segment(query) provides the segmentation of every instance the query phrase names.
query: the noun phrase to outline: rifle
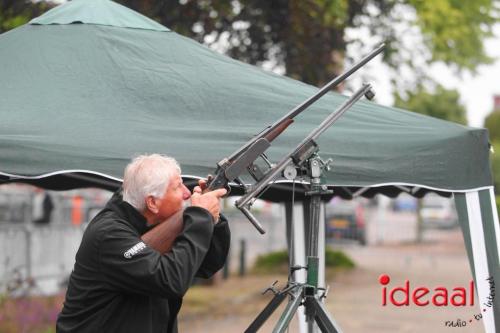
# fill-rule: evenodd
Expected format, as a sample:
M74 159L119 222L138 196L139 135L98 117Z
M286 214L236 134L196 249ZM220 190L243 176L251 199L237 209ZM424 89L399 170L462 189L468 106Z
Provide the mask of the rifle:
M169 252L173 246L174 242L178 235L182 232L183 228L183 221L182 217L183 213L183 209L182 211L177 212L171 216L166 220L160 223L156 226L141 236L141 239L150 247L163 254Z
M271 164L264 153L271 146L271 142L293 123L295 117L328 92L339 84L372 59L383 51L386 45L382 44L345 72L335 78L325 85L315 94L297 106L273 124L267 127L228 157L218 161L214 176L209 176L206 191L210 191L221 188L228 188L231 182L244 187L247 193L236 202L236 206L249 220L261 234L265 233L263 227L251 213L250 208L254 198L275 178L285 170L292 162L299 163L318 150L314 140L331 125L358 100L364 95L370 100L374 95L370 85L365 85L322 122L319 127L314 130L304 139L302 143L275 166ZM182 211L171 217L166 221L149 231L141 237L146 244L162 253L168 252L171 248L176 237L182 230ZM239 178L246 170L257 182L250 188ZM265 161L270 169L264 174L254 162L260 157Z
M212 190L228 186L230 182L234 182L239 185L244 187L247 193L249 189L239 177L246 171L261 185L254 184L254 188L259 188L251 190L253 198L287 166L283 166L280 170L274 169L264 153L271 145L272 141L284 131L287 127L293 123L295 117L324 95L331 89L339 84L377 55L383 51L386 45L382 44L345 72L332 80L324 86L315 94L299 105L273 124L267 127L228 157L223 159L217 163L217 167L214 176L209 178L207 190ZM260 233L264 234L265 230L249 211L250 201L250 196L246 195L244 200L239 200L236 205ZM320 134L335 121L365 93L370 100L374 96L370 89L363 87L364 91L361 95L356 93L356 99L344 110L335 117L328 125L322 123L323 128L315 137ZM253 162L260 156L271 169L264 175L258 166ZM300 146L305 150L305 142L302 142ZM308 136L305 141L313 139Z

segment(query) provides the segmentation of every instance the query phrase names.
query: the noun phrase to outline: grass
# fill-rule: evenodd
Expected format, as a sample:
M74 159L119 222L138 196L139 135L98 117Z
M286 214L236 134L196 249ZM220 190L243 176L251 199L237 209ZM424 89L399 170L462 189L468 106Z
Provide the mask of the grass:
M57 316L62 306L62 295L47 297L39 296L11 298L3 295L0 302L0 333L16 333L20 332L29 333L51 333L55 332L55 323Z
M286 275L273 276L272 280L268 276L248 275L242 278L240 277L232 277L227 280L221 281L218 285L210 286L197 285L190 288L184 298L181 313L181 320L188 320L203 316L218 318L229 317L235 314L249 314L258 313L271 298L271 294L262 295L262 291L276 279L281 281L280 287L286 283Z
M254 266L245 277L232 276L227 280L223 280L214 286L208 286L198 285L191 287L185 296L180 316L180 321L185 322L203 317L208 317L216 319L236 316L254 315L260 312L273 296L270 292L262 296L263 291L275 281L280 281L274 288L281 289L287 284L288 268L288 255L286 251L277 251L258 257ZM342 273L355 267L354 262L342 252L327 249L325 259L327 281L332 279L336 273Z
M289 260L288 253L285 249L281 251L272 252L258 257L252 269L252 273L257 274L287 274ZM346 254L341 251L335 251L329 248L327 248L325 252L325 266L327 269L350 269L355 267L354 263Z

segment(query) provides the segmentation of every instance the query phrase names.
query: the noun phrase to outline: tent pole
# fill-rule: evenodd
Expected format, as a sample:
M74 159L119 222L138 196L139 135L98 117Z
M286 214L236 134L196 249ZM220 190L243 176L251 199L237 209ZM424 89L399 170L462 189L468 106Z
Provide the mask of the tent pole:
M454 194L455 198L456 206L472 273L474 280L482 316L482 320L485 328L485 333L493 333L500 329L500 297L498 297L498 286L500 282L500 264L499 260L500 254L499 245L500 233L499 228L497 211L494 202L494 197L493 188L484 190L467 192ZM492 297L494 292L492 287L495 287L497 296Z

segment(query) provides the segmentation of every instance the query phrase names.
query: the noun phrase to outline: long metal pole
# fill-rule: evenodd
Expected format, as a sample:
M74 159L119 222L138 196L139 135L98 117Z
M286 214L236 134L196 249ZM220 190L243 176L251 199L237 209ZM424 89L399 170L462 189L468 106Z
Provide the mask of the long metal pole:
M319 225L319 219L321 204L321 193L316 193L318 194L313 194L310 203L310 210L309 243L309 247L307 255L308 256L318 257L318 247ZM312 191L316 191L320 189L320 179L318 178L311 179L312 187Z
M291 295L292 299L289 302L273 330L273 333L284 333L288 328L290 322L293 317L297 311L297 310L301 303L302 299L301 295L302 293L302 287L298 287L295 292Z
M315 140L336 121L348 110L360 99L368 92L372 89L371 84L364 84L361 88L357 90L354 94L339 107L337 111L331 114L323 120L323 122L306 137L299 146L300 147L307 143L311 140ZM295 149L299 150L300 148Z

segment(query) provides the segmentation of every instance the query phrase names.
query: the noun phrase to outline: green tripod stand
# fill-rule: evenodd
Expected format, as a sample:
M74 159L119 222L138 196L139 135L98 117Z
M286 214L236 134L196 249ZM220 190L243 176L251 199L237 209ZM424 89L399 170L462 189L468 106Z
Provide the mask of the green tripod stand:
M298 172L306 173L310 177L311 183L310 191L306 193L310 197L309 204L309 224L307 258L307 266L291 266L290 278L295 270L306 269L307 273L307 279L305 283L300 283L289 280L287 286L279 291L269 288L276 294L273 298L250 325L244 333L250 333L257 332L265 322L283 302L288 297L289 301L274 328L273 333L280 333L286 331L293 317L302 304L305 309L305 315L308 333L313 333L315 322L322 332L334 333L341 332L340 328L327 311L322 301L326 294L319 295L318 281L320 262L318 250L319 246L321 195L332 194L327 188L321 185L321 175L324 169L328 168L328 163L323 162L316 153L317 146L314 153L298 168ZM293 239L294 227L292 222L291 227L290 244ZM296 173L289 169L288 174L295 177ZM289 253L293 254L295 250L291 244Z

